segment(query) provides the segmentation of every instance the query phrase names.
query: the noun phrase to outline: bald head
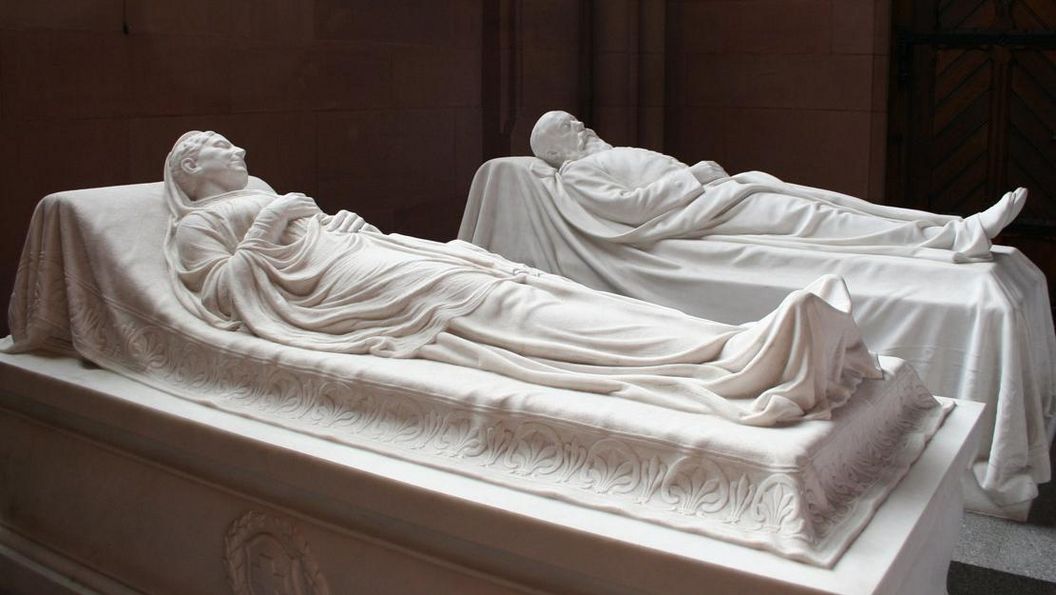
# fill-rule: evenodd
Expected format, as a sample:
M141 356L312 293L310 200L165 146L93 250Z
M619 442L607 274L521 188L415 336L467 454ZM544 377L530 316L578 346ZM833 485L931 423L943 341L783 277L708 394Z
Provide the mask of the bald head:
M558 110L545 113L541 116L534 127L530 139L530 144L534 155L555 167L560 167L565 161L574 160L612 147L603 141L591 130L569 113Z

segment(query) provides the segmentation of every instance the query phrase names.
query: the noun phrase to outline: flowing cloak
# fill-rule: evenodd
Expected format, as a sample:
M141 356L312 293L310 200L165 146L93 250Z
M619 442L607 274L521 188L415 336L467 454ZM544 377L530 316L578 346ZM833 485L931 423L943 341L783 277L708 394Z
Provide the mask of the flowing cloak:
M566 220L588 236L612 242L646 246L662 239L712 236L721 240L830 251L907 256L950 262L990 261L990 242L976 217L961 218L875 204L835 192L787 183L762 172L746 172L732 176L722 175L702 185L684 164L671 157L644 149L622 147L602 151L564 164L558 171L537 165L534 170L550 188L556 206Z
M765 425L805 418L827 418L831 410L845 401L863 377L881 377L874 355L868 352L849 313L850 302L841 280L831 276L789 296L776 311L757 323L737 326L701 320L671 309L601 292L506 260L464 242L439 243L369 231L351 233L326 230L322 214L290 222L277 243L246 234L276 195L247 189L212 198L197 208L188 208L174 223L167 246L169 261L186 304L207 321L223 328L241 328L266 339L298 348L397 357L417 357L480 368L541 385L601 393L696 412L717 414L742 423Z

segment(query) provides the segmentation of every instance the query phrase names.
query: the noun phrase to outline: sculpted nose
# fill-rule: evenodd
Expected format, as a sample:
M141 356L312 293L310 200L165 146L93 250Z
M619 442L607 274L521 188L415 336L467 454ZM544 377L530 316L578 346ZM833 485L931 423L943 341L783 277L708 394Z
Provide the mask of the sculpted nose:
M236 154L238 158L244 158L246 154L246 150L239 147L235 149L235 154Z

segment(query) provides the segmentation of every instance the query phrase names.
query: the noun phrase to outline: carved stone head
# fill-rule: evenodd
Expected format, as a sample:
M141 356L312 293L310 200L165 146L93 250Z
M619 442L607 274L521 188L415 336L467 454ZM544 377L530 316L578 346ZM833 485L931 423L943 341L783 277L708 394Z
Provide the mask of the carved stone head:
M172 179L189 198L195 201L235 190L244 189L248 181L248 172L245 161L245 150L233 144L222 135L211 131L191 131L184 134L175 144L167 159L166 166Z
M611 146L598 137L596 133L567 112L556 110L545 113L537 122L532 131L530 142L533 153L554 167L559 167L566 161L578 159L602 150L610 149Z

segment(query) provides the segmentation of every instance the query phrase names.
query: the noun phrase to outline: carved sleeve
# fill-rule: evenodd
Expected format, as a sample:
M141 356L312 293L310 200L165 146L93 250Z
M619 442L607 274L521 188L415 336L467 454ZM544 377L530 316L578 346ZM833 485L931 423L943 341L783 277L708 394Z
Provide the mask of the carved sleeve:
M702 186L688 168L677 168L645 185L630 187L602 168L586 163L573 163L561 171L561 181L567 193L586 209L596 215L609 220L629 225L639 225L674 208L684 205L686 201L700 194Z
M190 214L181 221L175 237L180 268L178 276L188 290L197 295L203 305L210 311L226 320L231 320L234 314L231 301L229 275L227 264L242 239L222 217L215 213L205 211Z

